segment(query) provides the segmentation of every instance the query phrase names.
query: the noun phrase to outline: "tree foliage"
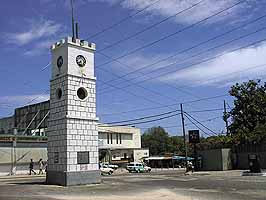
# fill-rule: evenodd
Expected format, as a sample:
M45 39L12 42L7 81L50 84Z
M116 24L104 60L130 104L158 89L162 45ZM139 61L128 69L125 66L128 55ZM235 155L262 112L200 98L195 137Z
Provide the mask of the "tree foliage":
M184 151L184 147L182 137L178 136L169 136L169 134L161 127L153 127L149 129L142 135L141 139L142 141L142 147L147 148L149 148L151 156L152 155L163 155L171 153L176 154L182 154Z
M232 86L229 92L231 96L235 97L234 103L234 107L229 113L232 122L229 128L230 133L232 134L235 142L239 143L252 142L257 141L255 142L260 142L265 141L266 137L266 83L261 83L260 79L256 81L253 80L239 84L238 82L236 85Z
M232 138L224 135L220 135L218 136L213 136L205 138L201 138L201 142L198 144L197 145L197 149L200 150L217 149L226 148L230 148L232 144Z

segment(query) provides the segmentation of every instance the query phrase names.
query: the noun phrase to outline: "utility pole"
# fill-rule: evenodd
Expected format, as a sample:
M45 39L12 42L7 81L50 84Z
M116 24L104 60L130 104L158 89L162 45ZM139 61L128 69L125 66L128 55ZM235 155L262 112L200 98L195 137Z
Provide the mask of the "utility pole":
M185 164L187 170L187 150L186 135L185 126L184 119L183 106L181 102L180 106L181 110L181 119L182 123L183 135L184 144L185 152Z
M226 102L224 99L224 119L226 127L226 135L228 136L229 135L228 126L228 122L227 111L226 106Z
M18 129L14 128L14 137L12 147L13 145L13 163L12 174L15 175L16 175L16 168L17 164L16 160L17 162L16 153L17 139L17 130Z

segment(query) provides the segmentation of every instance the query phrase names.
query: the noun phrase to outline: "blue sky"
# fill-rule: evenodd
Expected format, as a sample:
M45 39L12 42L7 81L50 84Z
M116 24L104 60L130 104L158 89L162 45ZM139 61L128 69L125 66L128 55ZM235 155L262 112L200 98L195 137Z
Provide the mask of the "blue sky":
M228 94L229 87L235 83L259 78L266 79L266 43L262 41L257 43L254 42L266 39L265 20L265 14L266 2L251 0L244 1L238 4L238 0L160 0L75 0L75 17L80 25L80 37L96 43L97 47L95 58L96 62L97 90L97 112L101 122L109 122L123 120L161 113L180 108L178 103L192 101L203 98ZM68 0L28 0L20 1L11 0L2 2L0 9L0 36L1 40L0 59L0 117L10 116L15 107L25 105L31 101L37 102L49 99L50 61L51 57L49 46L56 41L71 34L71 27L70 4ZM224 98L231 107L233 99L228 96L213 99L184 104L184 110L188 112L209 109L222 109ZM222 110L212 112L190 113L217 133L225 129L222 119ZM179 116L153 123L136 125L141 128L146 128L156 125L166 127L171 134L181 134L181 122ZM92 37L96 33L109 27L136 12L140 13L120 24L102 33ZM178 55L157 64L153 64L174 54ZM170 37L168 35L180 30L185 30ZM118 44L120 40L129 37L129 39ZM186 129L194 129L193 125L188 125ZM198 44L197 48L188 49ZM110 60L107 56L117 60ZM177 15L182 10L187 10ZM117 78L124 75L123 79ZM204 19L203 23L197 23ZM146 110L146 108L158 108ZM234 50L246 46L238 50Z

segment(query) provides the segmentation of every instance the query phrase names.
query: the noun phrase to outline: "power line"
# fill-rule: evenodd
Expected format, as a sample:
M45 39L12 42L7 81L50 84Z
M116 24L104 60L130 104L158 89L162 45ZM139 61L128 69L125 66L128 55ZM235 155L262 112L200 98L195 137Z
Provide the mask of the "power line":
M158 1L153 1L153 2L142 9L141 9L135 13L126 17L115 23L110 26L107 27L100 31L93 34L84 40L88 40L94 38L99 35L113 28L130 19L137 15L146 10L150 7L154 5L160 1L162 0L156 0Z
M49 63L45 68L49 66L51 64ZM240 1L239 3L241 3Z
M263 15L247 23L245 23L235 28L229 30L221 34L219 34L215 36L197 44L188 48L184 49L164 58L150 64L144 66L132 71L121 76L117 79L112 79L108 81L113 82L113 81L118 80L135 73L151 67L157 64L161 63L177 56L178 55L182 54L196 48L208 43L226 35L240 29L250 25L266 17L266 15ZM129 68L131 67L126 66ZM103 55L102 53L101 55ZM106 56L105 54L104 56Z
M206 122L212 121L218 119L218 118L222 118L222 116L218 116L213 118L212 118L201 121L200 120L201 123ZM174 125L172 126L165 126L167 127L163 126L161 127L165 128L175 128L182 127L182 125ZM193 123L185 123L185 126L191 125ZM141 127L141 129L149 129L149 127Z
M153 24L150 26L149 26L142 30L131 35L127 37L117 41L97 51L96 53L98 53L110 48L119 44L126 41L136 37L137 36L157 26L169 20L170 19L179 15L197 6L204 1L206 0L202 0L198 2L187 8L177 12L177 13L174 14L158 22Z
M165 82L159 80L159 82L160 82L168 86L169 87L173 88L185 94L195 97L199 98L199 97L188 91L184 90L180 88ZM142 89L148 90L148 91L161 96L165 96L166 97L174 100L175 101L177 100L169 96L153 90L147 88L139 84L135 85L138 87L144 88ZM109 73L119 78L122 76L120 76L109 70L103 68L99 68L99 70L101 70L105 72ZM122 65L130 67L130 66L127 65L120 62L121 61L115 61L117 62L122 64ZM122 78L123 80L131 82L133 80L129 80L122 77ZM108 81L106 82L101 82L106 85L108 84L105 84L111 82L112 81ZM141 72L142 74L146 76L151 77L151 76L145 74ZM101 53L103 55L107 57L111 58L111 57Z
M204 63L222 56L239 50L249 47L266 40L266 39L265 39L254 42L248 45L246 45L228 52L220 54L210 58L194 63L188 65L184 67L158 75L154 77L148 78L138 82L134 83L135 84L140 84L149 80L152 80L159 77L164 76L168 74L176 72L190 67ZM233 42L240 40L249 36L265 30L266 30L266 27L264 27L257 30L247 34L241 36L231 40L224 43L208 49L200 52L189 57L185 59L180 62L174 61L176 62L161 67L154 70L145 74L150 74L163 68L165 68L175 64L179 64L186 63L183 61L189 60L194 57L196 57L202 54L227 45ZM131 84L129 84L127 85L119 88L125 88L131 86ZM138 78L142 77L143 75L131 79L131 81ZM112 90L108 91L110 92L114 91Z
M189 114L185 112L185 116L186 115L191 118L203 127L213 133L213 134L218 136L218 134L203 124L199 121Z
M190 111L186 113L198 113L207 112L220 111L225 109L221 108L218 108L216 109L212 109L200 110Z
M152 93L160 96L167 97L169 99L173 99L171 100L176 101L176 99L172 97L161 93L151 89L145 87L141 85L135 85L138 87L146 90ZM103 69L105 68L99 68L99 70L106 72L113 75L113 76L120 77L120 76L109 70ZM107 85L106 82L104 82L102 81L103 84ZM104 55L109 58L110 58L110 57L104 54L101 55ZM123 78L126 82L128 80L124 78ZM184 91L182 90L181 90L182 92Z
M138 112L150 110L155 110L163 108L176 106L180 104L181 103L183 103L184 104L197 102L204 101L211 99L222 98L220 97L230 96L227 94L225 95L220 95L216 96L208 97L203 98L192 101L186 101L173 104L161 106L155 107L149 107L140 109L136 109L122 112L111 113L101 114L98 116L103 116L118 115L125 114L133 112Z
M147 119L148 119L161 116L168 115L179 111L181 110L173 110L175 111L171 111L163 113L162 113L155 115L147 116L139 118L132 119L128 120L120 121L105 123L103 124L109 125L121 123L136 121Z
M266 39L260 39L262 40L258 40L247 45L245 45L241 47L239 47L231 51L225 53L219 54L213 57L193 63L175 70L169 71L165 73L158 75L154 77L145 79L140 81L134 84L139 84L147 81L156 79L157 78L162 77L166 75L174 73L178 71L180 71L184 69L190 68L190 67L198 65L215 59L221 57L230 53L231 53L244 49L248 47L253 46L262 42L266 41ZM130 86L129 84L127 85L119 88L123 88L123 89ZM111 89L110 93L112 91ZM266 29L265 27L264 29Z
M122 90L122 91L128 94L130 94L136 97L141 97L147 101L150 102L157 104L162 105L161 103L148 98L145 96L141 96L134 93L130 91L123 89ZM108 85L112 87L120 90L120 88L116 86L109 83L106 83L100 80L98 80L98 81ZM168 106L167 106L167 107L171 108Z
M141 124L149 123L157 121L160 121L166 119L171 118L180 114L179 112L178 114L174 114L169 116L163 117L157 119L151 120L140 122L126 124L122 124L116 125L114 126L129 126ZM106 126L111 127L114 125L108 126L108 125ZM105 127L103 126L98 126L101 127Z
M238 73L245 72L249 70L252 70L257 68L266 67L266 63L264 64L257 65L247 68L243 69L245 70L240 70L233 72L222 75L216 76L209 79L204 80L204 82L208 82L213 80L217 80L219 78L223 77L227 77L233 74ZM229 108L229 105L228 106Z
M230 110L231 109L232 110L231 106L227 103L226 103Z
M198 99L190 101L186 101L182 103L184 104L187 104L194 103L202 101L206 101L207 100L219 98L223 97L230 96L229 94L222 94L224 95L219 95L210 97L202 98L203 99Z
M205 131L194 122L187 116L185 115L188 120L195 126L200 130L207 135L211 137L215 135L210 134Z
M248 0L243 0L236 3L231 6L224 9L203 19L191 25L187 26L184 28L175 32L165 36L159 39L147 44L133 50L118 57L114 58L114 60L118 60L134 53L141 50L154 45L160 42L176 35L197 25L210 19L211 18L216 16L228 10L233 8L238 5L247 1ZM111 61L109 61L99 65L97 65L98 68L108 64L114 62L112 59Z

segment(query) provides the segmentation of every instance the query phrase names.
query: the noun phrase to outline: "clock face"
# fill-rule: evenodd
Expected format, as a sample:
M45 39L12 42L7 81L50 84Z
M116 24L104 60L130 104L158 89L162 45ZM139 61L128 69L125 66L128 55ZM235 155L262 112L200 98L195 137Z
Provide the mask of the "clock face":
M60 68L61 68L61 67L63 64L63 57L61 55L57 60L57 67Z
M79 67L84 67L86 64L86 60L84 56L80 55L79 54L76 58L76 63L77 63Z

